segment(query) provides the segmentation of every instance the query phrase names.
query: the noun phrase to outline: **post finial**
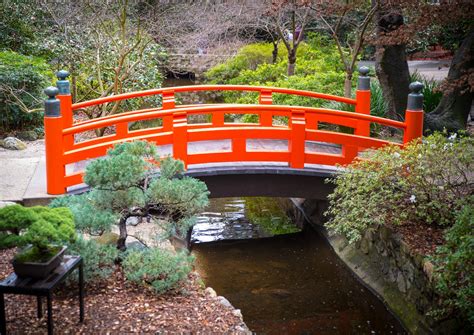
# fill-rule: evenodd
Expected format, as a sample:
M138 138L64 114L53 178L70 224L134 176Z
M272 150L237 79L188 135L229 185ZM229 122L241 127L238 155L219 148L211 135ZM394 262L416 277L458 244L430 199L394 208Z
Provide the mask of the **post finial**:
M67 71L65 70L61 70L57 72L56 75L59 80L66 80L66 78L71 74Z
M59 99L56 98L56 96L59 92L58 88L53 86L50 86L44 90L44 92L48 97L48 98L44 100L44 103L45 117L57 117L61 116L60 111L60 103Z
M363 66L359 67L359 74L362 76L367 76L370 71L368 67L366 66Z
M49 98L50 99L55 99L59 92L58 88L53 86L48 86L44 91L44 92Z
M65 70L61 70L56 73L56 75L58 79L56 83L56 87L57 86L59 90L59 94L64 95L69 95L70 93L70 86L69 82L66 78L71 74L67 71Z
M410 94L408 95L407 108L408 110L417 111L422 111L423 109L423 96L422 91L424 87L424 86L421 82L415 81L417 82L412 82L409 86Z
M416 81L411 83L410 82L409 89L411 93L413 93L417 94L421 94L422 89L423 91L424 85L420 82Z
M368 77L369 69L369 68L365 66L361 66L360 68L359 66L359 72L358 85L357 89L359 90L363 90L365 91L370 90L370 77Z

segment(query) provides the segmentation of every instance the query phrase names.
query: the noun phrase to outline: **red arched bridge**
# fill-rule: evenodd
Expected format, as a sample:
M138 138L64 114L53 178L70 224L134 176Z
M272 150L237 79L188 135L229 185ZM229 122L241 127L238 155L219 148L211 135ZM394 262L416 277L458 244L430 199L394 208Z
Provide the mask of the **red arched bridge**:
M397 128L404 131L403 144L422 136L423 120L421 84L417 83L411 85L408 108L403 122L370 115L370 87L368 69L361 69L355 99L313 92L285 88L233 85L207 85L164 88L114 95L84 102L72 103L66 71L59 71L57 86L44 90L49 97L45 102L45 130L47 193L54 195L66 193L69 187L83 183L83 171L66 172L66 166L105 155L110 147L123 141L146 140L168 148L168 153L182 160L190 171L195 167L210 163L219 163L221 168L241 162L282 162L286 169L304 172L314 164L335 166L351 163L359 152L368 148L378 148L393 142L370 137L370 123ZM259 96L259 104L233 104L175 105L175 93L197 91L234 91L257 92ZM162 106L125 112L84 121L74 122L73 113L86 108L124 100L156 95L162 96ZM273 104L272 94L283 94L335 101L355 106L355 113L331 109ZM243 123L225 122L225 114L253 114L258 116L257 123ZM77 142L78 134L104 128L115 129L114 133ZM161 126L145 129L131 130L129 126L136 121L162 119ZM354 128L353 134L321 129L320 122ZM188 118L195 115L206 115L204 123L189 123ZM275 124L274 117L288 117L288 124ZM198 148L200 144L209 151L190 150L194 146ZM317 151L310 149L320 146L327 149ZM273 145L260 145L266 141Z

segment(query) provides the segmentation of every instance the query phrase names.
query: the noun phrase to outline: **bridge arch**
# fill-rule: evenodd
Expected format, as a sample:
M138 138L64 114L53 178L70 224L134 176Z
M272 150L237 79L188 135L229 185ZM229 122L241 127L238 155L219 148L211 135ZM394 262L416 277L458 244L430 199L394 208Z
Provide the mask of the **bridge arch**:
M408 108L403 122L370 115L370 88L367 68L360 70L358 90L354 99L314 92L273 87L234 85L204 85L163 88L115 95L73 104L70 93L66 70L58 73L58 88L50 87L44 91L49 97L45 102L45 130L47 193L54 195L67 193L68 188L82 183L83 171L68 172L66 166L96 158L106 154L107 149L120 142L136 140L147 140L155 143L166 152L183 161L188 169L188 173L206 179L211 183L227 178L233 173L235 178L242 175L261 176L254 181L258 184L269 175L285 176L283 180L303 181L310 177L322 180L320 165L331 166L348 164L356 158L359 152L368 148L378 148L388 144L402 145L422 136L423 120L421 84L412 85ZM161 94L163 106L126 112L74 123L73 113L84 108L135 98ZM259 93L259 104L236 104L176 105L175 94L180 92L217 91L247 91ZM272 99L274 93L294 95L341 102L355 106L355 113L331 109L300 106L274 105ZM394 127L404 131L403 144L370 137L370 123ZM75 141L75 135L104 127L114 127L116 133L80 142ZM258 123L226 123L224 117L228 113L237 114L258 114ZM162 126L137 130L129 130L129 123L152 119L162 119ZM318 127L321 122L354 128L353 134L328 131ZM256 162L269 165L266 170L242 168L238 174L238 164ZM192 152L192 146L201 143L224 144L228 146L218 146L206 151ZM207 115L211 118L209 122L188 124L188 117L193 115ZM273 141L273 147L256 150L248 147L253 142ZM288 117L288 125L277 125L272 122L275 116ZM312 150L323 144L333 146L333 150ZM217 163L236 165L229 168L208 165ZM206 174L210 170L214 175Z

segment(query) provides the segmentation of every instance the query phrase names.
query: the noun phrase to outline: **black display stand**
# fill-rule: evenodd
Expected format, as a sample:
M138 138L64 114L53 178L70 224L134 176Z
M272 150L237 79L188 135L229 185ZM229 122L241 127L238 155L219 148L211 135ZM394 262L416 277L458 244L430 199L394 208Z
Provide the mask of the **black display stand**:
M19 277L14 273L10 274L7 278L0 282L0 335L6 335L6 324L5 305L4 294L15 294L32 295L37 297L37 314L38 318L42 318L42 297L46 297L47 301L47 316L48 334L53 335L52 294L56 287L68 277L75 269L79 269L79 295L80 317L80 322L84 321L84 291L83 268L83 259L79 256L64 256L62 263L50 275L44 279L36 279L24 277Z

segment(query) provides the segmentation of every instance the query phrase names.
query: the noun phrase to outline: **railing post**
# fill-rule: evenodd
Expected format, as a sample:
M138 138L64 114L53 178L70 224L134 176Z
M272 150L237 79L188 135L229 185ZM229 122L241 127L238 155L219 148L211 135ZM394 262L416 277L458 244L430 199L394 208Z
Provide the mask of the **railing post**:
M264 111L259 113L259 124L262 126L271 127L273 122L272 114L271 113L267 113ZM259 100L259 104L270 105L272 105L272 91L270 90L262 90L260 93Z
M291 110L291 137L289 145L290 155L290 167L295 168L304 168L305 158L305 133L306 129L305 110Z
M187 166L187 113L185 112L178 111L173 114L173 157L176 159L182 160L186 169Z
M423 89L423 84L419 82L414 82L409 85L410 92L412 92L408 95L407 108L405 115L405 120L406 128L404 134L404 144L408 144L411 140L417 139L421 140L423 133L423 121L424 117L423 106L423 95L421 92Z
M369 69L368 67L363 66L359 68L359 72L358 85L356 93L356 101L355 112L357 113L370 115L370 101L371 97L370 84L370 77L368 77ZM355 135L370 137L370 122L358 120L357 125L355 131Z
M58 88L51 86L44 90L44 92L48 97L44 102L44 107L45 111L44 116L45 145L46 159L46 163L47 193L53 195L65 194L67 188L64 186L65 168L63 161L63 151L64 153L62 131L64 126L64 122L61 113L61 105L60 100L55 97L59 92Z
M162 108L163 110L170 109L174 109L175 107L175 101L174 92L172 91L164 91L162 95ZM165 116L164 118L163 116L163 129L167 130L172 128L173 126L173 117L169 116Z
M70 75L68 71L64 70L61 70L56 73L57 78L56 85L59 92L57 97L60 101L60 107L63 123L63 128L70 128L73 124L72 99L70 88L70 84L67 78ZM74 135L69 135L64 138L64 147L66 151L73 146L74 140Z

